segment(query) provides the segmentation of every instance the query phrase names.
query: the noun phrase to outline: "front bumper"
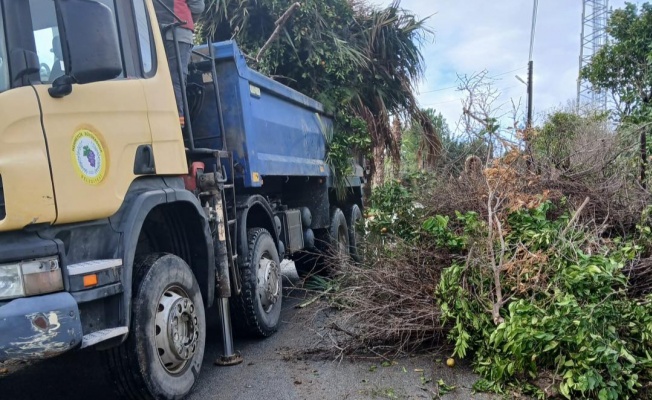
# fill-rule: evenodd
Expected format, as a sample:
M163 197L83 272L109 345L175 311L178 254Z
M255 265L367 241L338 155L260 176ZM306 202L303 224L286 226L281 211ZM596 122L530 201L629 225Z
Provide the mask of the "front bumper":
M65 292L41 296L16 299L0 307L0 362L13 363L43 359L55 356L77 347L81 343L83 334L77 303L71 294Z

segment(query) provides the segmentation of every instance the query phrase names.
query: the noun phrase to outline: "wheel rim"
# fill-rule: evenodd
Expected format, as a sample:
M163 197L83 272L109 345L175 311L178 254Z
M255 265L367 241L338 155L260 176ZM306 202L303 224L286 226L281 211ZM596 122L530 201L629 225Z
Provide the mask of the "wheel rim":
M167 289L159 299L155 323L155 328L157 352L160 362L169 373L176 373L182 370L194 356L197 349L197 344L199 336L199 328L195 305L183 289L176 287L172 287Z
M276 262L272 260L270 255L266 253L261 259L258 264L257 277L258 294L262 308L265 313L269 313L277 302L280 297L281 286L280 281L280 270Z

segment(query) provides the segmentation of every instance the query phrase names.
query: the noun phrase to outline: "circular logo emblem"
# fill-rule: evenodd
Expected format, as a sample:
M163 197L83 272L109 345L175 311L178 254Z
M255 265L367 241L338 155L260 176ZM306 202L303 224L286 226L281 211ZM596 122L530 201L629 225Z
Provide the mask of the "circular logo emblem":
M72 159L75 169L82 180L91 185L97 185L103 180L106 172L107 162L103 147L98 138L91 132L87 130L80 130L74 136L72 144Z

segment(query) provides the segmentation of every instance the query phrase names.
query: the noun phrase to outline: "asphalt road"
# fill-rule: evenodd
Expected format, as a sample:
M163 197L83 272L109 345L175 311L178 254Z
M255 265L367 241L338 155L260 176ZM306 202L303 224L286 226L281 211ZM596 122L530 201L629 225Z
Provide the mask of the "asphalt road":
M356 399L390 398L428 399L437 398L438 389L436 382L440 379L456 389L442 397L448 399L488 399L493 397L471 394L471 387L476 378L466 367L447 368L436 356L423 356L397 360L391 366L382 366L380 361L336 361L306 356L306 350L312 349L321 340L315 329L315 307L299 309L295 306L306 299L303 291L293 290L286 293L279 332L267 339L258 341L236 340L236 347L244 357L244 363L231 367L217 367L212 363L221 353L221 341L217 327L216 310L209 314L209 328L204 362L198 382L188 400L231 399ZM0 400L78 400L87 399L102 400L117 399L107 379L98 353L93 350L68 354L36 365L0 379Z

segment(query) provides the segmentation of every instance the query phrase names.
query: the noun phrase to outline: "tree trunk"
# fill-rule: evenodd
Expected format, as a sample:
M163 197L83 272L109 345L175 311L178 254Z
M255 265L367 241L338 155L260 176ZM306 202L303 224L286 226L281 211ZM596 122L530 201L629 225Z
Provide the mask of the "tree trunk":
M400 179L401 160L400 153L402 138L402 129L400 121L398 118L394 118L392 126L392 133L394 141L399 150L399 157L396 159L392 158L392 173L394 179Z
M385 180L385 148L381 145L376 145L373 149L373 158L371 162L372 187L375 188L380 186L384 184Z
M494 159L494 142L493 138L492 133L489 133L488 138L489 136L488 143L488 160L491 161Z
M640 153L641 157L640 170L640 183L644 189L646 187L646 180L647 158L647 151L646 128L642 128L640 135Z

